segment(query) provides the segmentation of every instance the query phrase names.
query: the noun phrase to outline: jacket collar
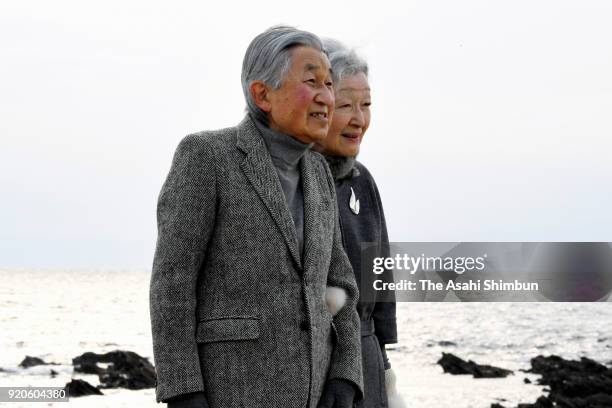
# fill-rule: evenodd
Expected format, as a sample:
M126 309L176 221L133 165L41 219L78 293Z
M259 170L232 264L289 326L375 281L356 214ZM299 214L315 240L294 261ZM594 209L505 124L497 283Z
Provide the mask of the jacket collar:
M285 240L296 266L301 269L302 264L298 248L297 233L287 205L285 197L269 153L262 137L251 117L247 115L237 127L237 147L246 154L240 166L245 175L266 207Z
M241 168L263 202L281 233L288 247L295 264L299 270L303 269L303 264L298 247L298 241L294 223L289 211L283 191L270 155L263 139L252 118L248 114L237 127L237 147L246 155L241 164ZM325 195L322 189L317 169L317 159L309 149L303 156L299 164L304 201L304 249L303 254L304 264L307 268L316 258L318 237L317 236L318 226L321 221L321 210Z

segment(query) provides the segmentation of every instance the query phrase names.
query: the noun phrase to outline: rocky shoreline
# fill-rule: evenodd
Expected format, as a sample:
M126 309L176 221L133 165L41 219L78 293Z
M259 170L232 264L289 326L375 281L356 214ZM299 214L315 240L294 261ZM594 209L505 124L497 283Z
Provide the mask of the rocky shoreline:
M612 408L612 368L608 367L593 360L584 357L579 360L566 360L558 356L547 356L549 357L539 356L531 359L531 369L525 371L529 373L538 374L542 376L538 381L538 385L546 385L549 389L549 395L540 397L534 404L521 404L516 408L549 408L553 407L572 408Z
M578 360L566 360L557 355L545 356L540 355L530 360L531 368L521 371L542 376L535 383L548 387L543 390L549 393L541 396L533 403L521 403L515 408L612 408L612 368L585 357ZM512 371L497 367L478 364L472 361L466 361L450 353L442 353L442 357L437 363L442 366L445 373L454 374L469 374L476 378L495 378L504 377L513 373ZM510 408L498 403L492 403L490 408ZM528 384L532 381L525 378L524 383Z
M100 384L96 387L84 380L74 378L64 386L71 398L89 395L103 395L102 389L115 388L121 388L136 390L154 388L156 384L156 378L154 366L145 358L131 351L117 350L102 354L98 354L91 352L87 352L72 359L73 373L93 374L98 376ZM54 376L58 374L52 367L60 365L58 363L46 362L37 357L27 356L18 366L22 368L29 368L37 366L50 366L49 375ZM11 372L0 367L0 372Z
M539 397L535 402L518 404L515 408L612 408L612 367L600 363L584 357L579 360L567 360L555 355L547 356L539 356L531 359L529 369L518 371L542 376L535 383L547 387L543 390L548 394ZM104 395L102 390L110 388L122 388L136 390L154 388L156 383L154 366L147 359L133 352L121 350L116 350L102 354L87 352L72 359L73 373L90 374L97 375L100 383L96 387L81 379L73 378L65 387L71 398L89 395ZM437 362L446 373L454 375L471 375L475 378L500 378L517 374L511 370L464 360L451 353L442 353L442 357ZM19 365L22 369L37 366L48 366L50 376L57 374L52 368L60 364L46 361L36 357L26 356ZM512 408L497 402L491 404L489 408ZM9 373L11 371L0 367L0 372ZM524 384L533 382L525 377Z

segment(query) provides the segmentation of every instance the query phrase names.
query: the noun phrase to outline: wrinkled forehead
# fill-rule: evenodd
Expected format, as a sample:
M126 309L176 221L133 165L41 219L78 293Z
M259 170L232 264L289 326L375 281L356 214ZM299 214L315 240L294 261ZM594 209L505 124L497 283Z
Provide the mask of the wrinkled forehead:
M340 98L363 99L367 99L371 97L370 92L370 87L362 87L358 88L352 87L342 87L344 88L339 88L335 90L336 97Z
M340 80L336 85L335 93L340 96L353 97L353 96L370 97L370 89L369 82L367 78L362 72L358 74L349 76Z
M292 65L292 70L304 73L308 72L317 73L322 73L331 74L331 65L326 54L323 52L311 47L299 46L291 49Z

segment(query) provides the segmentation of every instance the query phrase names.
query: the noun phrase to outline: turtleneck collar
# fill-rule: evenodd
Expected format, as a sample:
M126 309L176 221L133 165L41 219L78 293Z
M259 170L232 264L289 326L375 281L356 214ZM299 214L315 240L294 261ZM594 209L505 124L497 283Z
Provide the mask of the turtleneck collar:
M313 144L307 144L300 141L289 135L275 131L271 129L256 118L252 117L253 121L260 132L271 156L274 165L278 168L289 170L296 169L299 162L306 152L311 148Z
M351 178L359 176L359 171L355 165L356 161L356 157L350 157L334 156L326 155L325 157L327 161L335 181L341 180L347 178Z

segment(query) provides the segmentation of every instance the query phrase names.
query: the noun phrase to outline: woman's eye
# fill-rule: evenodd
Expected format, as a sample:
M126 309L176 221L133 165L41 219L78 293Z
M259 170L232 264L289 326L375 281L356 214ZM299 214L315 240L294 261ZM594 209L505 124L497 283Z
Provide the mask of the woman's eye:
M367 102L363 104L363 106L368 107L372 106L371 105L371 102Z
M327 81L325 84L326 86L331 88L332 86L333 88L333 83L331 81Z
M308 79L304 82L311 84L315 84L316 83L315 79Z

